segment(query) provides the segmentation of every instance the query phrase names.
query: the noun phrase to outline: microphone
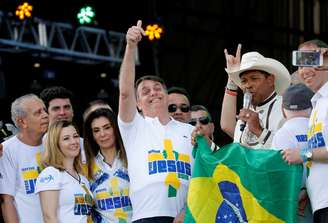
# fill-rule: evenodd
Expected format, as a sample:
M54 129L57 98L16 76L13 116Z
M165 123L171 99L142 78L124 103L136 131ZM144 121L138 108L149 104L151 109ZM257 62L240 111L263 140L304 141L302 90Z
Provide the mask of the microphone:
M243 99L243 108L248 109L249 109L251 104L252 98L252 94L250 92L246 91L244 94ZM246 124L246 123L247 122L243 121L240 126L240 131L244 131Z

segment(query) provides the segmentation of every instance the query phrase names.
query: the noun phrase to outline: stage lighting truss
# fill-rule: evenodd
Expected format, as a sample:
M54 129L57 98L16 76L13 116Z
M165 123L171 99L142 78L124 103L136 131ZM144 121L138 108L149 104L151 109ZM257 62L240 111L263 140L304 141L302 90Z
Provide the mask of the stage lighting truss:
M145 32L148 37L149 40L152 41L156 39L160 39L161 37L162 32L163 34L163 28L161 27L157 24L152 24L154 25L147 25L146 30Z
M43 20L34 17L30 20L24 20L18 23L15 18L0 11L0 52L10 52L15 53L23 51L29 51L33 54L39 52L42 57L49 57L58 60L74 61L78 63L89 63L110 62L110 65L117 66L121 64L124 55L125 41L125 34L113 31L106 30L98 28L83 26L76 27L68 23L62 23ZM138 51L137 49L135 56L136 63L140 65Z

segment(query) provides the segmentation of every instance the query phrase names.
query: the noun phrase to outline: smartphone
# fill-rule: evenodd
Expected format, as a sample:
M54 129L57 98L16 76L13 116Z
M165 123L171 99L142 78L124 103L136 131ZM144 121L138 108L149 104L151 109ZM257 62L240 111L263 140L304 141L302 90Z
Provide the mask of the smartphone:
M293 66L308 67L318 67L323 65L323 56L320 51L293 51L292 60L292 62Z

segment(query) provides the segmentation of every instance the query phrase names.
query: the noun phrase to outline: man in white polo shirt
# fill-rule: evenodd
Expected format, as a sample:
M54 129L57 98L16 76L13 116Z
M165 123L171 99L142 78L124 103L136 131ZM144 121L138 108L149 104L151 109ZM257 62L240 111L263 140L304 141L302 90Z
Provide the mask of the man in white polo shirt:
M140 223L162 223L183 222L184 209L186 202L189 180L191 176L192 162L192 156L191 133L193 128L191 125L176 121L169 115L168 108L168 96L165 84L162 79L156 76L145 76L141 78L134 85L135 79L135 53L137 49L138 42L141 41L144 31L141 26L141 21L138 21L137 26L132 26L128 31L126 37L127 43L124 58L121 67L119 86L120 90L119 105L119 117L118 122L121 133L127 154L128 162L128 170L130 178L130 197L133 208L133 216L132 221ZM137 106L140 112L137 111Z
M323 66L315 67L299 67L298 72L305 85L315 92L315 93L311 100L313 107L309 122L307 136L308 148L304 149L300 148L291 148L283 150L283 157L289 164L306 162L309 172L306 185L313 211L313 222L320 223L324 223L328 222L328 170L328 109L328 45L322 41L316 39L302 43L299 47L299 51L321 51L323 58Z
M46 111L45 106L41 99L35 95L29 94L16 99L12 104L11 111L13 121L19 130L18 134L3 142L3 155L0 159L0 186L1 206L3 215L5 222L18 223L39 223L43 222L39 197L35 192L35 186L36 180L41 170L40 154L43 150L42 143L42 136L47 130L49 124L48 115Z

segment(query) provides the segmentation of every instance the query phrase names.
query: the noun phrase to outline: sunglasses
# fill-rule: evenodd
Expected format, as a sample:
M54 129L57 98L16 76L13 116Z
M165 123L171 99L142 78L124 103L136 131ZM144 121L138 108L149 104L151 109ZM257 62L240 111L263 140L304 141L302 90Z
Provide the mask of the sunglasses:
M197 122L198 120L200 124L205 125L209 124L210 120L211 119L207 116L203 116L205 117L201 117L197 119L198 118L194 119L192 119L189 121L189 125L190 124L194 126L198 123Z
M183 104L179 106L178 106L175 104L170 104L168 107L169 114L170 113L176 112L179 107L180 111L186 113L190 111L190 106L186 105L187 104Z

